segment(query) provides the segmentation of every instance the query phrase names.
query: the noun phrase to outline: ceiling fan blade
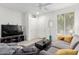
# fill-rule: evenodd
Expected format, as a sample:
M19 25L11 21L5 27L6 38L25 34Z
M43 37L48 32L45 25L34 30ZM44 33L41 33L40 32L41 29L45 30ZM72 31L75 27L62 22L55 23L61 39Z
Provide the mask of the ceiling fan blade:
M52 4L53 3L38 3L38 6L36 6L40 8L45 7Z
M42 6L47 6L53 4L51 3L47 3Z

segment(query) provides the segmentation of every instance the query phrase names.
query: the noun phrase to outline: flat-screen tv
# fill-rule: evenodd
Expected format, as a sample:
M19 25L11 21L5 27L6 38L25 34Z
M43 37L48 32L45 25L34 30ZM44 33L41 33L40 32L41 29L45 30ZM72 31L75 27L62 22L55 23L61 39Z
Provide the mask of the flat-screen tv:
M19 35L23 34L22 27L23 26L15 25L1 25L1 36L4 37L8 36Z

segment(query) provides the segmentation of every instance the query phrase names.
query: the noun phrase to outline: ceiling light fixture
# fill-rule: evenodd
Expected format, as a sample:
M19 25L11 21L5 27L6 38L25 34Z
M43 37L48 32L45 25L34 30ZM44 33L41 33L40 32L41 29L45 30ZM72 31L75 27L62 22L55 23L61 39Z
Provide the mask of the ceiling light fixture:
M38 11L37 10L36 15L39 15L41 13Z
M51 5L51 3L38 3L38 11L36 13L37 15L41 14L39 13L43 11L44 8L44 10L48 10L47 7L49 5Z
M38 7L37 5L38 11L35 12L35 14L33 14L33 18L35 18L40 15L43 11L44 8L44 11L49 9L46 8L48 7L46 6L51 5L51 3L47 3L43 4L42 3L38 3Z

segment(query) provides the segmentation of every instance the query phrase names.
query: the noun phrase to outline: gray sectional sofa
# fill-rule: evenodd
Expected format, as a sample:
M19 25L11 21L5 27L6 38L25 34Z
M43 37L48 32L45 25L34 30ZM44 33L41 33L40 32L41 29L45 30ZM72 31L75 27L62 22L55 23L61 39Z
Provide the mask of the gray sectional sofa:
M78 45L79 39L79 35L74 35L72 40L71 43L66 42L61 40L52 41L52 47L56 47L60 49L64 49L73 48L73 49L77 47L79 44ZM78 50L79 50L79 49L78 48Z
M24 47L22 46L18 47L17 43L0 43L0 55L35 55L35 53L39 50L33 45L29 46L31 47L27 46L29 47ZM73 38L71 43L69 43L62 41L57 40L59 41L52 41L51 47L47 50L48 51L43 50L38 54L41 55L55 55L55 52L59 50L60 49L68 49L69 48L74 49L78 51L79 51L79 36L78 35L74 35L74 38ZM22 50L22 49L25 51L24 53ZM22 47L22 48L21 49L21 47Z
M44 52L44 54L51 55L55 55L56 51L58 51L60 49L73 49L79 51L79 35L74 35L72 40L71 43L68 43L63 41L55 40L57 41L52 41L52 43L51 48L47 51L41 51Z
M10 43L11 44L1 43L0 44L0 55L11 55L16 51L14 50L19 49L15 46L17 45L14 46L14 45ZM17 43L13 43L15 44Z

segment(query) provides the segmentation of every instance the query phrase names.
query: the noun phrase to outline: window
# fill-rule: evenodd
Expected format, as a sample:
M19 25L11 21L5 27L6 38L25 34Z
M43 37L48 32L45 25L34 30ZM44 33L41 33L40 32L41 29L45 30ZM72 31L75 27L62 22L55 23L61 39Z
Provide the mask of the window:
M64 14L59 15L57 16L58 20L57 18L57 22L58 30L57 28L58 33L64 33Z
M57 15L57 33L62 34L70 34L71 31L73 31L74 23L74 12L69 12L71 13L68 13Z

